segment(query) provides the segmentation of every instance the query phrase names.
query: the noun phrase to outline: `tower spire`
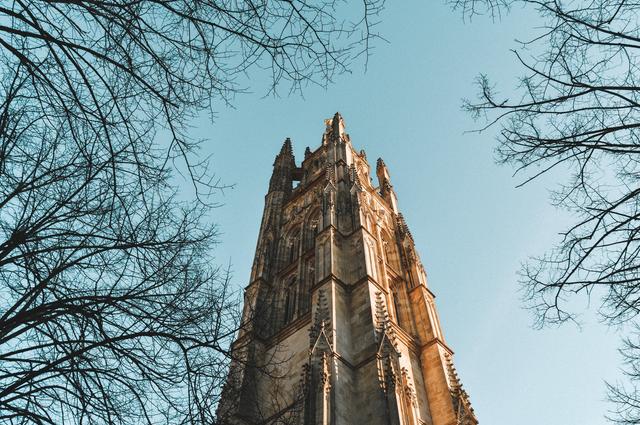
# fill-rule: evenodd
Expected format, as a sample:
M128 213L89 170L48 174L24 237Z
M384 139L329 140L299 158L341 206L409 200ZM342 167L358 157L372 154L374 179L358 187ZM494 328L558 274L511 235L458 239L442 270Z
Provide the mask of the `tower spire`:
M291 139L288 136L283 143L279 155L289 155L293 156L292 145Z
M376 172L379 184L379 190L380 194L388 203L391 207L394 213L398 213L397 197L396 196L392 184L391 186L390 175L388 169L382 158L378 158L376 165Z
M332 120L332 128L334 135L340 136L341 134L341 123L342 125L342 129L344 129L344 125L342 117L339 112L336 112Z
M286 138L278 155L276 155L273 166L274 166L272 175L270 181L269 192L279 191L283 192L287 195L291 192L293 181L293 173L296 168L294 155L293 154L291 138Z
M229 386L239 395L233 399L225 392L218 412L228 412L232 420L219 420L219 425L242 425L272 422L275 417L285 423L315 425L347 424L354 425L424 424L437 425L478 425L468 397L453 366L451 352L445 342L435 307L434 296L427 287L426 275L407 225L398 208L388 169L382 158L375 163L379 187L374 187L369 176L370 168L365 155L357 152L349 141L342 116L338 113L326 121L321 146L314 150L308 149L301 167L296 167L290 138L285 139L275 161L258 240L250 282L245 291L244 325L234 346L235 372ZM292 181L301 181L293 191Z

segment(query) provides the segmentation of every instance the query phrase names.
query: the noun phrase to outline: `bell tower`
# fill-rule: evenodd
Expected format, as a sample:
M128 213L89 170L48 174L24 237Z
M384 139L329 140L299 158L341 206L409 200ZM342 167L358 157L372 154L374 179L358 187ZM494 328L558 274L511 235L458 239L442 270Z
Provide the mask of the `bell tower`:
M376 164L377 187L373 183L365 152L354 150L340 113L325 121L326 126L321 145L314 150L307 148L300 167L296 165L290 140L286 139L275 160L264 209L250 281L245 291L242 327L232 347L234 359L218 410L220 424L375 425L473 425L478 423L453 365L452 352L445 341L425 272L406 222L399 210L389 171L382 158Z

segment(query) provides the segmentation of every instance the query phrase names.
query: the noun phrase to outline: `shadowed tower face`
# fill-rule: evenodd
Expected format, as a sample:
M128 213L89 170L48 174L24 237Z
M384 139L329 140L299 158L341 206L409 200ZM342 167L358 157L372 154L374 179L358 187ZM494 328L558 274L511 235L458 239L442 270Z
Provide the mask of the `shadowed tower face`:
M380 158L376 164L377 187L372 183L371 172L365 153L354 149L341 116L337 114L326 123L321 145L313 151L307 148L301 166L296 165L289 138L276 157L267 195L250 281L246 288L242 328L232 348L235 357L218 411L219 422L223 424L388 425L472 425L477 423L466 393L462 388L452 363L452 352L445 342L424 270L405 220L400 212L388 169Z

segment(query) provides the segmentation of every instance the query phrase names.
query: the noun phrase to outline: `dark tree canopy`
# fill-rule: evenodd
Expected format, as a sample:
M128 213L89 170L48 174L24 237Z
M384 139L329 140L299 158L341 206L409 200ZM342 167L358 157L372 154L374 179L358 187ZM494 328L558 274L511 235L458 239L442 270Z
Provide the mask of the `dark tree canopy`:
M573 0L567 1L531 0L456 0L452 3L468 15L487 14L495 17L512 6L525 6L537 11L543 24L537 36L513 53L523 70L515 99L503 98L484 74L477 79L480 92L478 101L465 101L465 107L474 117L487 119L487 127L499 126L499 158L501 162L512 164L528 181L557 168L568 176L554 195L554 201L574 214L577 222L562 234L562 241L543 257L530 260L522 274L528 303L534 310L540 325L574 320L576 313L570 306L572 300L581 295L599 300L598 313L610 324L638 323L640 307L640 3L636 1L614 0ZM611 418L622 423L640 423L640 394L637 389L611 388L613 397L618 403L619 410ZM627 341L625 351L632 382L640 379L640 354L636 332Z
M367 53L373 18L382 5L377 0L363 0L351 15L342 14L342 3L334 1L216 1L182 0L98 1L18 0L0 5L0 422L13 424L42 423L138 424L143 423L213 423L216 405L230 359L227 347L237 327L237 297L230 288L228 272L217 267L212 252L217 233L209 217L218 185L207 162L196 158L199 142L188 138L187 120L219 100L230 101L252 73L268 71L275 89L282 81L295 90L307 83L327 84L335 75L347 70L358 55ZM181 180L196 188L195 200L177 193ZM169 142L157 141L158 135L168 135Z

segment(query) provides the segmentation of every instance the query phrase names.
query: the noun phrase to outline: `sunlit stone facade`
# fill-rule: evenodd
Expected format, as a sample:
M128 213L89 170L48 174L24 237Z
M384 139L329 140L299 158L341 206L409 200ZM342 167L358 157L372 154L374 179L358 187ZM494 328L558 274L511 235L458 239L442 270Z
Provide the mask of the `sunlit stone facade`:
M373 184L365 152L354 149L341 116L337 113L326 125L321 144L315 151L307 148L301 166L296 165L290 139L286 140L275 160L268 191L250 281L245 291L243 326L233 346L234 360L218 411L221 424L408 425L472 425L478 423L452 364L452 352L444 340L432 294L427 285L426 275L405 220L400 212L388 169L380 158L376 165L377 188Z

